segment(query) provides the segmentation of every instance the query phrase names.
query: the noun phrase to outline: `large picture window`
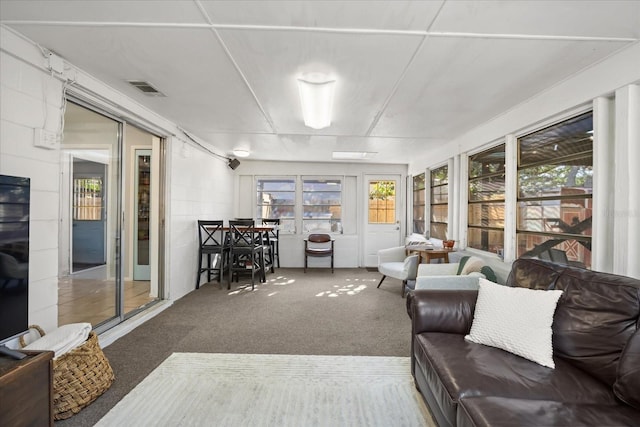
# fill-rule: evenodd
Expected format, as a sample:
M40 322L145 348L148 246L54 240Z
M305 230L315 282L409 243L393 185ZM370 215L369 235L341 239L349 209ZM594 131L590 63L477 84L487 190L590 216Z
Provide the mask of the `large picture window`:
M303 177L302 199L303 201L303 231L311 233L314 232L342 232L342 179L330 179L308 178Z
M426 206L425 195L426 197L425 188L425 173L423 173L413 177L413 203L412 207L413 211L413 233L424 234L425 232L425 214Z
M590 112L518 138L518 176L517 245L518 256L532 256L567 264L590 267L591 261L591 232L593 177L593 116Z
M448 167L447 165L431 170L430 177L430 189L431 193L430 202L430 237L444 240L448 239Z
M280 219L280 231L287 233L295 233L295 211L296 189L296 180L293 178L270 178L266 179L257 179L257 214L256 216L259 220L264 219Z
M505 193L505 144L495 147L469 157L468 206L468 246L474 248L496 253L503 250L504 246Z

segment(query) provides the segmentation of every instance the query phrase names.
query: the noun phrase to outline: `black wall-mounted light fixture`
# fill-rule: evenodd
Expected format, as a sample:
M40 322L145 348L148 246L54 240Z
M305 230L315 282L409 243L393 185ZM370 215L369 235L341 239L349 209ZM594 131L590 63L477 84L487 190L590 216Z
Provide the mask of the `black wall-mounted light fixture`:
M233 170L234 170L240 165L240 161L234 158L230 159L229 158L228 166Z

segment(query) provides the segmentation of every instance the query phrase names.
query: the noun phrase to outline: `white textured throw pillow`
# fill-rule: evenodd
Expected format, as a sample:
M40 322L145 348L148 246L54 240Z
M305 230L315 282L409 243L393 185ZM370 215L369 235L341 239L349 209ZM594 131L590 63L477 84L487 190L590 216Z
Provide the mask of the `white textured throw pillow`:
M466 340L502 349L547 367L554 368L552 341L552 328L553 318L557 303L562 294L561 290L535 290L524 288L502 286L480 277L479 282L479 290L472 327L469 335L465 336Z

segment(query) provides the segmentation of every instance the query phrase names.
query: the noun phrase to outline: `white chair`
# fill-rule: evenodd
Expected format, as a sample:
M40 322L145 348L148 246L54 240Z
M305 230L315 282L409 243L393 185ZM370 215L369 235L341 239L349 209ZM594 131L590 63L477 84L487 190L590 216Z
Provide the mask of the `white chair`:
M404 297L406 288L408 281L415 281L418 269L419 255L411 255L407 256L404 246L378 250L378 270L383 276L377 287L378 289L387 276L403 281L402 282L402 297Z

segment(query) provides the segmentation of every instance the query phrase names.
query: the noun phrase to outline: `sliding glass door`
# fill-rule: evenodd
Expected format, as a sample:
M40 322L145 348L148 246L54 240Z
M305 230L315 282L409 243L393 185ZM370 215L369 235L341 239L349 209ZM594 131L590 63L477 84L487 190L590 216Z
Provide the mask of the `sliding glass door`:
M65 112L64 135L60 153L61 176L59 209L60 219L58 258L59 271L58 325L88 321L99 332L115 325L142 310L162 297L161 275L159 269L161 253L161 184L163 163L164 141L157 136L82 104L68 101Z
M119 312L118 295L121 284L121 192L122 184L121 161L123 123L68 101L65 115L64 136L60 151L61 183L59 246L58 258L59 268L58 325L80 322L89 322L95 327L116 317Z

